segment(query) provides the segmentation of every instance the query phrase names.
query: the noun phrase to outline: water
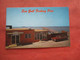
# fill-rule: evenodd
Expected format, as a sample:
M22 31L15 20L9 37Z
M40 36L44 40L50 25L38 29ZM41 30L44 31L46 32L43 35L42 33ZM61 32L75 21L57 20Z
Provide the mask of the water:
M57 32L65 31L69 32L69 26L53 26L49 27L12 27L15 28L25 28L38 29L46 29L52 31L59 31Z

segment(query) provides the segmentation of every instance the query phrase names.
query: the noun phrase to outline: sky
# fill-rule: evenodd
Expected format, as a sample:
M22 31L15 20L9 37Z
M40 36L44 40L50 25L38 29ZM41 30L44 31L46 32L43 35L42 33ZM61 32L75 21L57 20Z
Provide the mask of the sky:
M28 26L34 27L38 27L42 26L40 27L54 26L69 26L69 8L67 7L25 7L21 8L7 8L6 11L6 25L12 25L14 27L23 27L21 26L30 27ZM35 13L37 12L31 13L27 13L29 12L23 13L22 14L22 9L26 10L27 12L29 9L33 10L37 10L35 9L42 10L46 10L47 11L49 9L55 11L53 12L45 12L47 13L41 12L39 12Z

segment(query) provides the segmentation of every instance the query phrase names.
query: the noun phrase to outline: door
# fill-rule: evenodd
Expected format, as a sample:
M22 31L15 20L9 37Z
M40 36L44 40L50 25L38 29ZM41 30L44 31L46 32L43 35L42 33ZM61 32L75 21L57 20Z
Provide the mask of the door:
M15 37L16 36L12 35L12 44L15 44Z
M12 44L18 44L19 42L19 35L12 35Z
M16 43L19 43L19 35L16 35Z
M40 33L40 40L42 40L42 33Z

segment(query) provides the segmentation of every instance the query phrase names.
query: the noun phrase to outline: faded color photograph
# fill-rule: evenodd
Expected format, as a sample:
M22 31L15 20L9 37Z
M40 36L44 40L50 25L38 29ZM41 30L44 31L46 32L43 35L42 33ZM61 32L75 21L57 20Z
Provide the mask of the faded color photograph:
M70 34L69 27L69 8L67 7L24 7L20 8L16 7L18 8L6 8L6 42L5 46L6 45L5 47L8 49L15 48L42 48L57 47L63 47L67 46L66 47L70 46L70 37L69 32Z

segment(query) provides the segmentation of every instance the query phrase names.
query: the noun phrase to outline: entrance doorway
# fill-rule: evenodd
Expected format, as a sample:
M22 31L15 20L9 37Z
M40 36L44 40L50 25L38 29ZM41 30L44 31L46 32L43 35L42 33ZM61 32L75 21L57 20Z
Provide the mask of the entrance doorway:
M20 43L19 39L19 35L12 35L12 44L16 44Z

